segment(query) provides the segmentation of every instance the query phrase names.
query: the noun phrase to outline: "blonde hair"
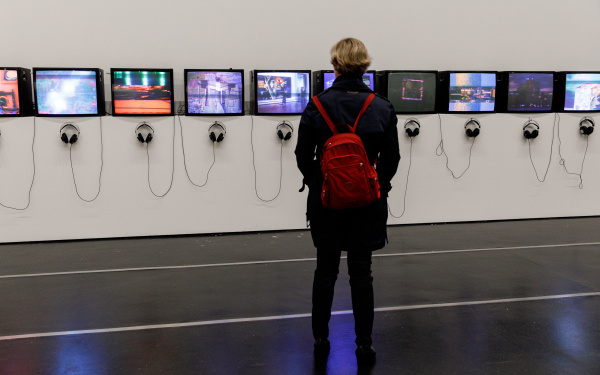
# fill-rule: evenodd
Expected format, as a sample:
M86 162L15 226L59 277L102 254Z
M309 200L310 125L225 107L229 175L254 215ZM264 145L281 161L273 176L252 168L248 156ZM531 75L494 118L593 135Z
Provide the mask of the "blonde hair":
M364 74L371 63L371 59L365 46L360 40L353 38L345 38L336 43L331 49L331 63L336 69L340 75L353 74Z

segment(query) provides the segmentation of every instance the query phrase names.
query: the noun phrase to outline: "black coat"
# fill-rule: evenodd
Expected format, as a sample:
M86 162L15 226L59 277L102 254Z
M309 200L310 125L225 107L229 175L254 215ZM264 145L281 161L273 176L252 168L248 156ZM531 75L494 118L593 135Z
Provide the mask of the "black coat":
M322 206L320 193L322 188L323 178L320 167L320 155L323 145L333 134L311 99L302 115L298 131L298 139L295 152L298 166L309 189L307 205L307 220L310 224L312 237L315 247L353 251L371 251L383 248L387 237L386 229L387 215L387 194L391 188L390 181L396 172L400 159L397 128L397 117L393 107L387 99L377 95L363 115L355 131L362 139L370 161L376 163L382 198L375 202L363 207L347 209L327 209ZM346 123L352 126L364 102L372 91L362 81L361 76L340 76L334 82L331 88L318 95L325 110L334 123Z

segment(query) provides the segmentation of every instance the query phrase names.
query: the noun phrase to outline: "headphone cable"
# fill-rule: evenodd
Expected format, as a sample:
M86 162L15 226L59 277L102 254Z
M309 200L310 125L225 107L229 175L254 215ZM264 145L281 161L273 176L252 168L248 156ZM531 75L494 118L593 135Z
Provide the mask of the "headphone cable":
M550 155L549 160L546 171L545 171L543 179L540 179L532 158L531 145L531 139L527 139L528 143L530 160L535 173L536 177L539 182L545 182L551 163L552 159L552 153L555 136L556 120L556 114L554 124L552 130L552 137L550 149Z
M91 200L87 200L82 197L79 192L77 185L73 166L72 155L72 143L69 143L69 152L72 175L76 193L80 199L88 203L90 203L97 199L100 193L101 189L101 179L103 168L103 138L102 123L102 119L103 118L99 117L100 121L100 134L101 154L100 152L101 160L101 164L99 176L99 186L97 194Z
M207 172L205 182L201 185L199 185L193 182L190 176L187 168L185 152L183 136L183 128L181 120L181 116L179 116L178 115L181 132L181 142L183 154L184 166L185 171L189 181L195 186L198 187L203 187L207 184L209 177L210 172L215 163L216 158L215 151L215 142L213 142L213 161Z
M439 122L440 134L440 142L436 150L436 155L439 156L444 155L446 159L446 167L450 172L454 179L460 179L466 172L470 168L471 162L472 149L475 141L475 137L471 137L472 139L472 143L469 150L468 166L466 168L457 178L449 166L449 160L448 156L445 152L443 144L443 136L441 122L441 117L438 113Z
M170 191L173 185L174 176L175 162L175 131L176 125L175 120L175 116L173 116L173 139L172 146L173 144L172 167L172 172L171 181L169 187L165 193L161 195L157 195L153 190L150 183L150 160L149 153L148 142L145 142L147 154L148 172L148 185L152 194L157 197L161 198L167 195Z
M409 163L407 172L407 176L405 185L405 189L403 201L403 208L402 212L399 216L395 216L392 212L389 203L388 204L388 211L392 217L396 218L400 218L404 215L406 207L406 203L407 191L410 173L412 162L412 155L413 137L410 137L410 144L409 159Z
M4 204L0 202L0 206L10 209L19 211L23 211L27 209L30 205L31 201L31 196L32 188L34 183L36 171L35 168L35 155L34 148L36 133L36 121L34 116L33 119L33 135L31 151L32 149L32 160L33 170L31 183L28 194L28 200L27 205L23 208L18 208L9 206Z
M253 141L254 116L251 115L251 139L252 159L254 172L255 192L258 199L266 203L274 201L280 194L282 186L283 164L282 158L283 144L283 139L281 139L280 160L280 175L279 188L277 193L274 198L270 199L264 199L260 197L257 188L257 173L255 161L255 157Z
M559 159L559 164L563 166L567 174L575 175L579 177L580 180L579 189L583 189L583 183L582 176L584 164L586 157L589 144L589 135L586 135L586 147L584 153L583 159L581 165L581 169L580 173L570 172L566 166L566 162L561 153L561 147L562 141L560 135L560 117L558 113L556 113L554 118L558 117L558 137L559 145L558 149L559 155L560 161Z

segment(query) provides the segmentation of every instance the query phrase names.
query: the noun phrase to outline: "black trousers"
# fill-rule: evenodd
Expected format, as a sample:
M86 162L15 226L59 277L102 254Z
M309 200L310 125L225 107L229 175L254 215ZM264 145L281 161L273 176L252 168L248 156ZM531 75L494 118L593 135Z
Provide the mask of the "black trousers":
M355 323L356 345L372 345L372 331L374 316L374 300L371 271L372 257L372 251L361 251L355 252L349 251L347 259L350 280L352 305ZM317 265L314 275L312 298L313 305L312 312L312 326L314 339L327 338L329 334L328 324L331 317L331 310L334 294L334 287L339 271L341 251L328 249L317 249Z

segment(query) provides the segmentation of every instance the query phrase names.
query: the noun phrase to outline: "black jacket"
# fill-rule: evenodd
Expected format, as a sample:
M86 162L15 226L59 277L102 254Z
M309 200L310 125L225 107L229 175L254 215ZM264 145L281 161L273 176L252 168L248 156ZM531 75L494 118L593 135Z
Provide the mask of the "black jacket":
M321 150L327 139L333 134L311 99L302 115L299 127L297 144L295 152L298 166L304 178L304 182L309 188L307 207L307 220L310 224L313 243L318 248L331 248L356 251L366 250L373 251L384 247L387 236L386 232L387 212L387 194L391 187L390 182L397 170L400 159L397 128L397 117L393 107L387 99L377 96L364 113L355 131L362 139L371 163L375 163L381 188L382 198L369 205L357 208L337 210L323 208L320 196L323 179L320 167L320 156ZM353 125L364 102L372 91L362 81L361 76L340 76L334 81L333 86L318 96L325 110L334 123L345 123Z

